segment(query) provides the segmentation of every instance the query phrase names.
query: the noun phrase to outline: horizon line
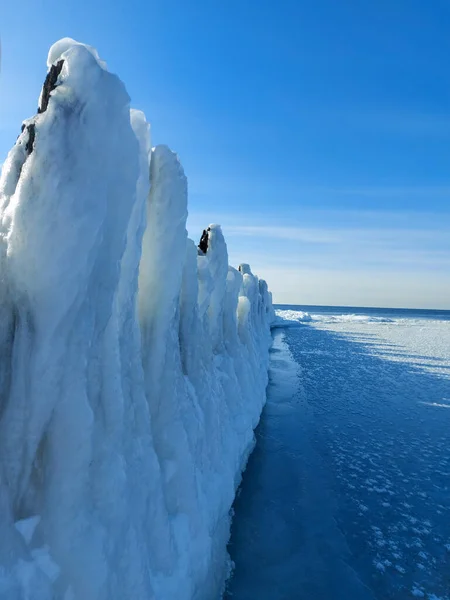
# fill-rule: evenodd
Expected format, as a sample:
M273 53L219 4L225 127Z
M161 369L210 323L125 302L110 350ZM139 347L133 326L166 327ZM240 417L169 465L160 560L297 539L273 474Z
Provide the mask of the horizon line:
M450 308L427 308L421 307L415 308L388 306L373 306L351 305L335 305L313 304L291 304L273 302L273 307L288 306L292 306L308 308L347 308L370 309L398 310L413 311L411 310L421 311L446 312L450 312Z

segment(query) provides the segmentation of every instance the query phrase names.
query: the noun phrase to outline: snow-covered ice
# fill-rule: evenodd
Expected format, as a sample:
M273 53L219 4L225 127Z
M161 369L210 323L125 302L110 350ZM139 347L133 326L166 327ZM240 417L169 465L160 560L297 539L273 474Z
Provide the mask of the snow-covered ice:
M246 266L239 271L229 266L225 241L219 225L209 226L207 252L202 254L186 235L187 183L179 158L166 146L151 148L148 125L142 112L130 110L128 94L118 77L110 73L94 49L66 38L49 49L47 79L39 100L39 113L26 122L3 167L0 183L0 267L1 271L0 368L0 598L7 600L211 599L218 596L230 567L226 548L230 525L230 510L243 467L254 444L254 430L264 403L273 311L267 285Z
M345 323L349 322L358 323L371 323L392 322L392 319L387 317L355 314L340 314L336 315L312 314L308 312L289 309L276 309L276 318L272 327L289 327L296 326L300 323L318 322L321 323Z

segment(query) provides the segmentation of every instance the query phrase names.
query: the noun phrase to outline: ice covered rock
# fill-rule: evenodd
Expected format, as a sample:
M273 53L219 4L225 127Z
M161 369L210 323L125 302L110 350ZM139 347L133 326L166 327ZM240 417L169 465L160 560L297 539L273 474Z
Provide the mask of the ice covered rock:
M229 268L226 244L219 225L207 229L207 252L199 252L186 233L187 181L177 156L163 145L151 150L148 125L142 112L130 110L128 96L120 79L108 72L94 49L66 37L51 48L48 59L49 72L40 98L38 114L28 121L4 164L0 181L0 266L2 277L0 312L0 512L0 600L122 600L126 598L199 600L217 597L230 567L225 547L229 536L230 510L242 469L253 445L253 432L265 400L272 307L268 287L247 269Z

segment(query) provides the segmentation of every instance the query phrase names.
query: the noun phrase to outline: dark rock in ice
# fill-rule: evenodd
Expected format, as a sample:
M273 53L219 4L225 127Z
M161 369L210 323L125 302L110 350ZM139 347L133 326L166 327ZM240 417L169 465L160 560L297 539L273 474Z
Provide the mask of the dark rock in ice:
M205 255L207 252L209 239L209 235L210 227L207 228L207 229L203 231L198 247Z
M56 82L64 64L64 60L60 60L54 65L52 65L47 75L44 83L42 92L40 105L38 108L38 114L43 113L47 109L50 97L51 92L56 88Z
M25 146L25 149L28 155L33 151L34 144L35 138L35 131L36 131L34 122L30 124L26 126L26 127L28 134L28 139Z
M47 75L44 83L40 101L40 105L38 108L38 114L45 112L48 106L51 92L56 88L56 83L65 60L60 60L54 65L52 65ZM36 133L36 127L34 122L29 124L23 123L21 127L21 133L23 133L26 129L28 133L28 138L26 142L25 149L28 156L33 152Z

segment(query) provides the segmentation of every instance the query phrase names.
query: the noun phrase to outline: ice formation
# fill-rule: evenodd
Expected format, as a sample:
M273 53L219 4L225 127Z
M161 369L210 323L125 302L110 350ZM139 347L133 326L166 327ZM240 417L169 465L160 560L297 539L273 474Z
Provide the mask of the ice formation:
M0 598L44 600L204 600L218 597L230 566L225 548L229 535L230 509L241 472L253 443L253 432L265 400L272 305L267 285L246 266L236 270L229 266L225 241L218 224L208 227L206 254L186 237L187 182L177 156L164 145L151 149L148 125L143 114L129 109L129 98L121 81L108 71L94 49L66 38L49 49L48 73L36 116L27 120L4 165L0 182L0 267L1 271L0 368Z

